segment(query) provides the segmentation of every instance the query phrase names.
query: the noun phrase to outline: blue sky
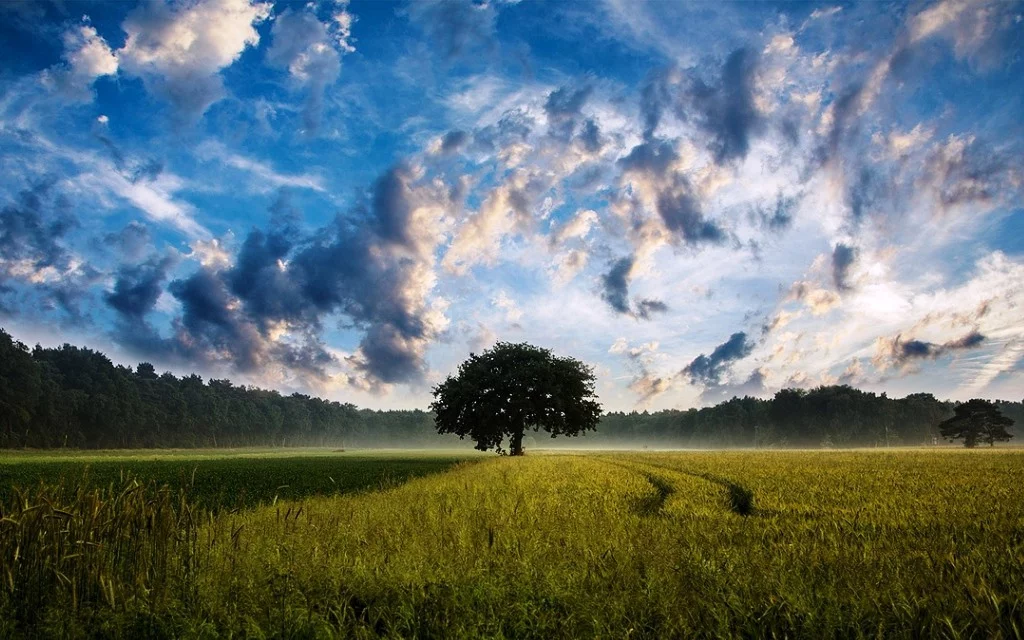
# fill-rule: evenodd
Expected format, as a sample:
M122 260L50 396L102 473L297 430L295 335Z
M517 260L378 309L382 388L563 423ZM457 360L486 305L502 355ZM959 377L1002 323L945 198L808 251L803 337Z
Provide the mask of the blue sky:
M440 2L253 2L246 0L138 3L6 2L0 14L0 325L25 342L87 344L126 364L146 360L164 369L331 397L369 407L423 407L432 387L469 354L501 341L530 341L594 365L604 406L612 410L686 408L744 394L769 396L780 388L842 383L895 395L924 391L946 398L1020 397L1024 375L1024 143L1024 4L1017 2L828 3Z

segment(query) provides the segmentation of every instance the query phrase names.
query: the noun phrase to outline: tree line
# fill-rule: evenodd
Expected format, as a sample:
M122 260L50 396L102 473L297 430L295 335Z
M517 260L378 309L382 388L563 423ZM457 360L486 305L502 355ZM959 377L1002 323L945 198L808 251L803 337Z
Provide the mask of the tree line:
M736 397L712 407L654 412L613 412L604 416L594 440L611 445L631 443L670 447L855 447L931 445L945 442L938 425L953 416L959 403L939 400L929 393L915 393L899 399L860 390L844 385L803 389L782 389L771 398ZM1024 424L1024 402L997 401L993 403L1002 414L1018 425Z
M135 368L117 365L99 351L67 344L54 348L29 348L0 328L0 448L134 448L280 446L451 446L459 442L452 436L437 435L433 413L419 410L376 411L300 394L283 395L275 391L233 384L228 380L158 373L151 364L141 363ZM940 436L937 425L953 415L955 404L938 400L930 394L914 394L898 400L842 385L807 390L786 388L770 399L746 397L699 409L603 414L596 432L570 441L551 440L539 434L527 436L526 448L563 444L582 447L597 445L686 447L885 446L931 444ZM998 402L1001 412L1019 425L1024 424L1024 402Z
M0 328L0 448L166 448L272 446L397 446L450 444L450 440L436 434L431 413L420 410L398 411L375 411L297 393L289 395L219 379L204 380L196 374L178 377L170 373L158 374L150 363L141 363L134 369L113 363L102 352L65 344L57 348L28 347Z

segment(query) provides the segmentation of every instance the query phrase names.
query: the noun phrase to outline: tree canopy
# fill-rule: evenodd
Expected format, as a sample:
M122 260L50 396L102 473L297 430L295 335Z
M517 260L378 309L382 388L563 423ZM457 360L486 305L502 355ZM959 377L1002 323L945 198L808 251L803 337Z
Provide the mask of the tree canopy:
M473 439L480 450L494 449L501 452L505 438L509 439L510 455L521 455L524 432L529 429L547 431L553 437L560 435L573 436L596 428L601 416L601 408L594 391L595 377L591 368L574 358L554 356L550 350L523 343L515 344L502 342L479 355L473 354L459 366L458 376L450 376L434 388L435 400L431 405L439 433L450 433Z
M954 416L939 424L939 430L942 436L951 441L963 439L965 447L972 448L982 441L992 446L998 441L1008 441L1013 436L1006 430L1014 424L1013 420L1003 415L994 403L983 399L972 399L955 407Z

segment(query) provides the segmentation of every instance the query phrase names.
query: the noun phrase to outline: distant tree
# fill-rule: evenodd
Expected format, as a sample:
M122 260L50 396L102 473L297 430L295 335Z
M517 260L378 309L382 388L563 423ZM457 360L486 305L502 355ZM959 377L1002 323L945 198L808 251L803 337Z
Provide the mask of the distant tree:
M557 435L573 436L596 428L601 416L601 408L594 391L595 377L590 367L575 359L555 357L550 350L526 344L499 343L480 355L471 354L469 359L460 365L458 375L449 377L434 388L434 402L430 405L435 414L435 424L439 433L450 433L474 439L477 449L502 451L501 446L505 437L509 438L510 455L517 456L523 453L522 440L527 429L548 431L553 438Z
M987 443L991 446L998 441L1008 441L1012 436L1006 429L1014 424L1013 420L1004 416L993 402L981 399L973 399L954 408L954 416L942 422L938 426L940 432L943 437L951 441L962 439L966 448L976 447L979 441Z

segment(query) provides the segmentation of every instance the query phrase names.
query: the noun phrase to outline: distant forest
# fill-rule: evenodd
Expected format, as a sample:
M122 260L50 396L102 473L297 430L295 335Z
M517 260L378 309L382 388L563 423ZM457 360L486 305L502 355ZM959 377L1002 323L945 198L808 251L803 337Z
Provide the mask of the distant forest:
M197 375L177 377L170 373L158 374L150 363L141 363L134 369L112 363L103 353L66 344L57 348L28 347L0 328L0 448L162 448L276 446L383 447L452 446L459 440L435 433L432 414L422 410L376 411L300 394L287 395L217 379L205 381ZM526 446L770 447L834 447L932 444L938 436L936 424L951 415L955 404L921 392L897 400L846 386L828 386L810 390L783 389L771 399L737 398L703 409L607 413L596 431L581 438L551 440L536 433L526 439ZM1016 422L1014 432L1022 433L1024 403L999 401L1001 411Z

